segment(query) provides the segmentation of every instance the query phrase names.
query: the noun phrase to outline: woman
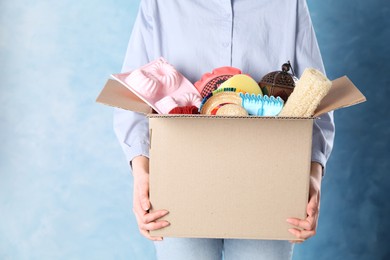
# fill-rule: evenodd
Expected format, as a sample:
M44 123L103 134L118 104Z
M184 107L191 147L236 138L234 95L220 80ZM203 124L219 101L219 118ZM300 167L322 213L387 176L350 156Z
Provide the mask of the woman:
M305 0L212 0L208 1L176 0L142 0L137 18L134 25L122 71L132 70L162 56L193 83L200 79L202 74L222 66L232 66L240 69L257 80L267 73L276 70L287 60L291 61L298 76L308 67L314 67L324 72L323 64ZM141 234L155 242L158 259L221 259L222 253L226 259L288 259L292 257L293 244L286 241L247 240L231 239L196 239L151 237L148 231L166 227L170 223L158 220L169 212L165 210L148 213L150 205L148 197L149 183L148 138L148 122L145 117L137 113L116 109L114 117L114 128L127 158L131 165L134 178L134 187L133 208ZM286 221L296 227L288 230L298 238L305 240L314 236L318 219L321 181L324 167L332 149L334 134L333 114L329 113L316 120L314 124L310 192L306 219L302 220L291 218Z

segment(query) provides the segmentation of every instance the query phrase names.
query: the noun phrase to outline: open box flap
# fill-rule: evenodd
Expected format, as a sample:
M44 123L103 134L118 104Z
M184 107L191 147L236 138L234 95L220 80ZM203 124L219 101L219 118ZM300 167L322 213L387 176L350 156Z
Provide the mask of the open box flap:
M325 113L338 109L358 104L367 101L365 97L350 80L346 75L333 81L332 82L332 86L329 92L323 99L318 107L315 112L314 117L317 117Z
M101 92L96 100L96 102L111 106L120 108L140 113L147 114L152 113L152 108L148 105L135 94L117 80L109 79Z
M333 81L332 82L332 86L328 94L324 98L312 117L317 117L323 114L337 109L354 105L366 101L365 97L349 79L346 75ZM153 109L149 106L136 95L121 83L116 80L109 79L98 97L96 101L103 104L112 106L145 114L149 114L153 112Z

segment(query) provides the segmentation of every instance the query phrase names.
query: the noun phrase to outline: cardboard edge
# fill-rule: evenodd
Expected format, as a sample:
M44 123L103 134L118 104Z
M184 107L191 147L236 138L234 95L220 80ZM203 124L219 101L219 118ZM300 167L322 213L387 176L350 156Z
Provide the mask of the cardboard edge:
M242 119L273 120L282 120L280 119L287 120L308 120L319 119L316 117L280 117L276 116L272 117L262 116L230 116L216 115L194 114L148 114L147 117L150 118L191 118L222 119Z
M116 80L112 79L108 79L105 85L95 101L97 102L106 105L144 114L151 114L153 111L151 107L145 103L136 95L126 87L122 84Z
M366 98L360 91L347 76L344 76L339 78L332 81L332 86L328 93L322 100L315 112L313 116L318 117L324 114L338 109L347 107L355 105L366 101Z
M153 236L159 236L172 238L198 238L225 239L235 239L256 240L271 240L286 241L290 241L303 242L304 240L305 239L300 239L293 236L294 235L288 236L290 235L282 236L275 236L267 238L260 238L256 236L202 236L184 233L179 234L175 235L166 235L164 236L164 232L163 231L168 227L165 227L158 230L152 230L148 233Z
M129 73L121 73L119 74L111 74L111 77L118 81L120 83L130 91L142 102L143 102L159 113L161 113L161 111L155 106L146 99L124 81L121 76L131 74Z

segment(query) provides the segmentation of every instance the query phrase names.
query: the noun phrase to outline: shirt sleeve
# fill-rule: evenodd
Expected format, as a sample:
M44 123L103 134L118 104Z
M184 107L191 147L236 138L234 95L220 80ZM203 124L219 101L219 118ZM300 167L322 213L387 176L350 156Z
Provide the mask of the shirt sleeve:
M127 162L131 163L133 158L140 155L149 157L149 129L148 120L145 115L138 113L117 108L115 108L113 118L113 127L118 140L125 154ZM152 31L153 29L151 16L148 13L147 1L141 1L139 10L132 31L128 45L127 50L122 68L122 72L130 71L150 62L152 58L153 36Z
M302 75L304 69L308 67L316 68L325 74L325 71L317 41L307 5L305 0L299 1L296 34L296 53L294 65L297 76ZM312 141L312 155L311 160L320 163L324 169L333 147L335 132L335 128L333 116L333 111L322 115L314 121Z

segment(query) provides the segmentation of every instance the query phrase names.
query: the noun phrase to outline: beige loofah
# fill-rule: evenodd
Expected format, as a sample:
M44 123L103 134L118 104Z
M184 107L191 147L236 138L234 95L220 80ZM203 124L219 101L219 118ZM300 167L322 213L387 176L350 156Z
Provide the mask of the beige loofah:
M326 96L330 89L332 85L331 81L324 76L321 72L317 70L312 68L307 68L303 73L300 79L296 84L294 90L288 99L285 105L279 115L285 117L311 117L320 103L322 99Z

